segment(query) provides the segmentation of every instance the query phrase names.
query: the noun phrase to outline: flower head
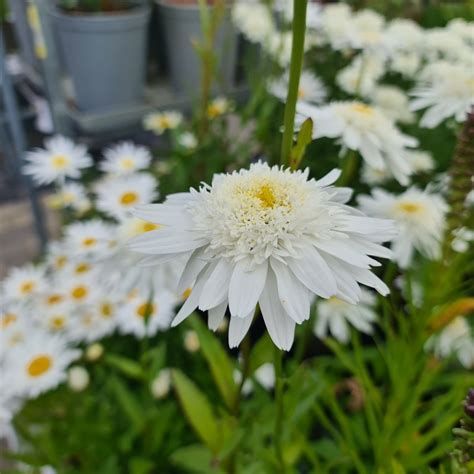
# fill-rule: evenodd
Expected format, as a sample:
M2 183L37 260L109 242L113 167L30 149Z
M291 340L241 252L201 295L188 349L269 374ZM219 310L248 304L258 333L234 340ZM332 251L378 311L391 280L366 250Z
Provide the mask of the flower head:
M183 117L181 113L176 111L165 111L163 112L157 112L151 113L145 116L143 123L145 130L149 130L153 132L158 135L162 134L167 130L171 130L176 128L182 123Z
M351 196L350 190L331 186L341 173L334 171L319 181L308 179L308 170L295 172L259 162L246 169L229 174L215 175L211 186L204 185L197 191L170 195L164 203L138 207L135 213L140 218L162 224L162 228L136 237L129 245L132 250L173 259L182 256L187 261L178 286L178 294L190 288L190 293L173 322L177 324L186 318L194 309L209 310L209 326L215 329L221 321L228 305L230 310L229 343L232 347L238 345L250 327L258 302L265 322L273 341L278 347L288 350L293 342L295 324L308 319L312 293L325 298L337 296L351 302L357 302L361 294L359 283L374 287L385 295L389 290L369 269L379 263L367 255L388 257L391 253L379 243L392 238L394 229L391 221L367 218L344 204Z
M146 168L150 165L151 159L151 154L145 147L136 145L131 142L123 142L105 150L104 155L105 160L101 162L100 167L102 171L116 175L127 175Z
M321 79L310 71L303 71L300 78L298 93L298 97L300 100L304 100L311 103L319 103L323 102L327 94L326 89ZM287 94L289 78L289 74L285 74L275 81L270 82L269 87L268 85L269 92L285 103Z

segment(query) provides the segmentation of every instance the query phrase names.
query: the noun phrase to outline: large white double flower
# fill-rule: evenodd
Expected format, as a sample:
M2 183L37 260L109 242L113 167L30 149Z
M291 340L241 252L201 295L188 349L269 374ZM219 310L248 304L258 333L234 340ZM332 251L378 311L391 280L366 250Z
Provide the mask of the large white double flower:
M173 322L176 326L197 308L209 311L209 327L216 329L229 306L230 311L229 346L237 346L248 331L258 303L270 336L279 348L289 350L293 342L295 325L309 318L313 293L325 299L335 296L355 304L361 296L360 283L374 288L384 295L389 291L385 284L371 272L371 267L380 264L370 256L390 257L390 251L380 244L394 236L393 221L368 217L346 205L351 193L349 189L331 187L340 174L336 169L318 181L308 178L308 170L295 172L259 162L246 169L228 174L215 175L211 186L205 184L198 190L170 195L164 203L139 206L134 213L137 217L162 225L159 229L139 236L131 241L130 248L141 253L156 255L157 263L183 256L187 261L180 280L178 292L188 290L189 295Z

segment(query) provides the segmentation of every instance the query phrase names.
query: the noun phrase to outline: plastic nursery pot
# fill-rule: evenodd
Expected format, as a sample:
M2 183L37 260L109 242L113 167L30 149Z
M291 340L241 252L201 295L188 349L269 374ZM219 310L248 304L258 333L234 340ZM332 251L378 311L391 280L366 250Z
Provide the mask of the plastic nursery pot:
M53 6L51 10L59 49L66 72L70 75L74 89L76 105L79 110L90 112L102 111L133 104L141 101L144 96L147 41L147 25L152 11L148 6L136 4L127 10L103 13L70 13Z
M179 93L196 94L199 89L201 77L201 62L192 44L193 39L202 40L199 6L195 0L156 0L159 10L159 18L160 24L164 31L168 64L171 83L174 90ZM238 34L230 19L230 6L228 6L226 13L218 30L214 43L214 51L217 57L216 77L218 85L224 90L229 89L234 83L236 69L237 55Z

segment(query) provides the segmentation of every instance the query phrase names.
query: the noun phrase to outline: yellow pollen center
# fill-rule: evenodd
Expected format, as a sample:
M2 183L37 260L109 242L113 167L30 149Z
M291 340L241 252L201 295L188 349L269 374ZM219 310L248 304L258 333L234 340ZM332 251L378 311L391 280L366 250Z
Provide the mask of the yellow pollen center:
M103 303L100 310L101 315L105 318L108 318L112 316L113 308L112 310L112 305L108 303Z
M0 328L4 329L5 328L9 326L9 325L13 323L18 319L16 315L11 313L7 313L3 315L0 321Z
M67 261L67 257L65 256L58 256L55 261L55 264L56 268L61 268L65 265Z
M120 199L120 203L123 205L130 205L134 203L138 200L138 195L134 192L127 192L123 194Z
M190 295L192 291L192 288L187 288L182 294L182 296L181 294L183 300L186 300Z
M158 120L158 126L163 129L166 129L171 127L171 123L168 117L160 117Z
M143 232L147 232L151 231L156 230L159 226L160 225L149 222L145 222L143 225Z
M64 169L67 165L69 163L69 159L66 156L62 155L57 155L53 156L51 161L53 168L58 169L56 170Z
M135 165L135 161L131 158L127 157L125 157L121 159L120 164L121 168L125 170L129 170L134 169Z
M302 99L306 97L306 91L304 89L300 88L298 90L298 98Z
M34 289L36 285L37 284L33 281L26 281L22 283L20 287L20 292L23 294L27 294L31 293Z
M374 109L371 107L365 104L361 103L356 103L352 105L352 108L355 112L369 116L374 114Z
M65 324L65 321L64 317L60 316L56 316L52 318L51 323L51 327L56 330L59 330L63 328Z
M398 207L399 207L399 209L408 214L413 214L417 213L422 210L422 206L421 205L416 203L407 202L405 203L400 203Z
M90 237L86 238L84 238L82 242L83 246L88 247L94 246L97 242L97 239Z
M81 263L77 265L75 269L75 272L79 274L82 273L84 273L90 270L90 265L86 263Z
M72 290L71 294L74 299L82 299L86 297L88 292L87 288L83 286L77 286Z
M63 299L62 295L58 294L51 294L47 299L47 304L50 305L54 305L62 301Z
M27 367L28 374L32 377L37 377L42 375L50 369L52 365L52 359L47 355L39 355L30 361Z
M266 208L273 208L275 205L277 200L273 191L272 187L266 184L262 185L256 192L256 197L261 201L261 205Z
M145 318L146 316L150 316L154 314L156 309L155 305L147 302L139 306L136 311L138 317Z

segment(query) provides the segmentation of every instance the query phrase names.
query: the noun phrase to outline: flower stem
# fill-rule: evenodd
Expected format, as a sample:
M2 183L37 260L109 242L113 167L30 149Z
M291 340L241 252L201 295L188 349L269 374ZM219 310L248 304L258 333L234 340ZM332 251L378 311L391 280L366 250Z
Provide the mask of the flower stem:
M284 117L284 130L281 148L281 156L280 160L282 165L289 165L294 131L294 121L296 108L296 104L298 97L299 82L303 63L304 46L306 23L306 16L307 0L294 0L294 10L292 30L292 47L290 67L289 86L285 108Z
M340 177L337 182L337 186L346 186L352 182L356 175L358 170L359 162L357 153L353 150L349 150L346 154L342 168L342 173Z
M282 351L275 346L274 357L275 383L275 398L276 412L274 434L274 443L275 451L279 467L279 472L284 473L286 472L282 448L282 441L281 439L283 423L283 389L282 366Z

